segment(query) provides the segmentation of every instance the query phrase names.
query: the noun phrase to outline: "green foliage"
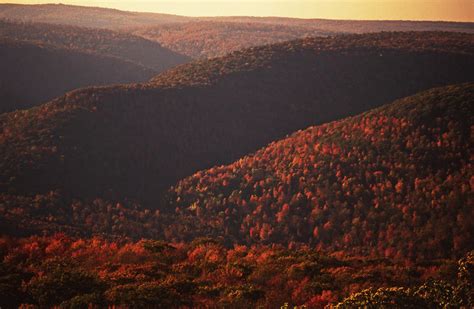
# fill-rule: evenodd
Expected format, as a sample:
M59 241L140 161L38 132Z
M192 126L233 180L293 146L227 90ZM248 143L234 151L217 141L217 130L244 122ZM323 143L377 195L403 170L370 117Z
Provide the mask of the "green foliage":
M163 253L167 250L175 250L175 248L167 243L168 242L157 240L148 240L144 242L143 247L147 250L153 253Z
M91 305L98 306L104 306L105 302L101 293L93 293L91 294L84 294L76 296L60 304L60 308L71 309L77 309L90 308Z
M410 289L402 288L381 288L377 289L368 289L353 295L335 306L337 308L366 308L370 309L381 308L429 308L423 299L413 294L413 293Z
M17 270L14 266L5 264L6 263L2 262L0 264L0 307L9 308L17 308L27 297L26 293L21 289L21 285L23 280L28 280L30 276L29 274Z
M96 277L86 272L74 269L70 269L59 266L43 276L32 280L28 286L28 290L31 295L33 300L42 307L57 305L65 302L65 306L72 306L75 304L79 304L86 300L94 298L93 294L98 293L105 288L104 283L99 281Z
M418 287L414 288L382 288L376 289L372 288L353 294L335 306L335 308L352 308L356 307L373 308L457 308L472 307L472 301L472 269L468 269L472 264L473 252L470 252L458 262L458 280L455 286L445 281L435 280L429 280Z
M265 293L263 290L256 288L249 284L239 286L235 286L227 289L224 293L226 295L223 303L225 306L236 307L240 307L240 308L248 306L252 306L265 297Z
M457 290L458 296L462 305L465 306L470 307L474 306L474 251L471 251L463 258L459 261L458 276L458 285Z
M415 295L420 297L424 299L427 304L427 307L431 308L435 307L446 308L459 308L461 304L460 304L456 294L455 287L446 282L442 281L438 281L430 280L422 285L416 290Z
M106 292L106 297L109 302L120 305L127 305L133 307L140 308L152 306L160 308L178 307L181 303L181 298L172 290L162 286L159 282L148 282L144 283L138 283L116 286Z

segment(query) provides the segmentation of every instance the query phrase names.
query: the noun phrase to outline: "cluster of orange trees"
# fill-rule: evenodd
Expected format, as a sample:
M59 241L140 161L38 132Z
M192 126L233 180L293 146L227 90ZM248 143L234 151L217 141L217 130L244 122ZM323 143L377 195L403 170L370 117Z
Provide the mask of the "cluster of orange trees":
M441 261L416 265L395 264L386 259L368 259L325 256L304 246L289 250L280 246L235 246L227 249L219 241L207 239L197 239L188 244L143 240L134 242L123 239L113 241L97 237L85 239L67 237L63 233L48 237L32 237L19 239L0 237L0 304L5 307L28 306L74 308L88 306L123 305L141 307L157 305L173 307L198 307L215 306L248 307L262 306L279 308L286 305L304 305L317 308L340 301L344 304L361 304L375 298L378 303L400 300L414 304L414 300L423 306L445 304L455 305L469 302L469 276L472 276L473 256L469 255L460 262L458 279L456 263ZM389 289L384 288L387 284L408 285L417 291L412 294L410 288L400 288L394 293ZM370 287L381 288L376 292L370 289L343 300L352 292ZM447 281L429 281L423 285L422 279L429 276L436 278L445 277Z

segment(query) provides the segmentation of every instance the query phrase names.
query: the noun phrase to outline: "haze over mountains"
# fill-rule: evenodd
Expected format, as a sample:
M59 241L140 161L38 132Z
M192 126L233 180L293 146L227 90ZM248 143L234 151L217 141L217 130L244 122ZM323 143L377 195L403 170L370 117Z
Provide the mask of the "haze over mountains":
M176 52L196 58L205 58L219 56L242 48L261 45L310 36L322 36L339 33L364 33L386 31L444 31L474 33L474 23L448 22L386 21L359 21L265 17L189 17L163 14L149 13L128 12L111 9L49 4L43 5L26 5L0 4L0 18L19 21L50 23L56 24L108 29L130 32L158 42Z
M308 308L402 307L407 308L468 308L474 306L474 181L472 162L474 154L474 23L309 20L285 18L227 17L198 18L61 5L26 6L2 4L0 8L0 307L42 308L151 307L188 308L291 308L304 305Z
M0 112L31 107L46 102L71 90L87 86L94 86L136 82L144 82L164 70L182 63L187 62L189 58L173 52L156 43L137 36L104 30L36 23L19 23L0 20L0 38L2 47L0 62L0 67L3 71L0 75Z
M91 52L107 56L112 56L144 66L155 71L157 74L165 70L188 61L187 57L175 53L161 46L159 43L147 40L141 37L113 31L71 26L58 25L43 23L32 23L10 22L4 20L0 20L0 36L14 40L18 40L31 41L36 43L52 45L65 48Z
M201 20L192 22L168 24L150 27L145 27L131 31L135 34L160 43L174 51L184 54L193 58L208 58L222 56L230 52L250 47L286 41L306 37L326 36L332 32L320 31L318 28L304 25L284 25L276 23L264 23L252 21L245 22L215 21L211 19L210 21Z
M134 27L154 25L162 23L177 22L190 20L188 17L184 17L166 14L146 13L140 13L93 7L77 6L58 4L26 5L10 4L0 4L0 17L6 19L33 22L39 22L66 25L81 26L86 27L108 29L122 29L130 27Z
M57 4L29 5L0 4L0 18L4 18L25 21L41 22L91 27L96 28L122 29L151 26L159 24L165 24L200 21L200 20L209 21L242 22L246 23L253 22L297 26L310 26L321 31L336 32L352 32L360 33L386 31L443 31L474 32L472 23L409 21L358 21L290 18L272 17L190 17L166 14L130 12L104 8L96 8Z

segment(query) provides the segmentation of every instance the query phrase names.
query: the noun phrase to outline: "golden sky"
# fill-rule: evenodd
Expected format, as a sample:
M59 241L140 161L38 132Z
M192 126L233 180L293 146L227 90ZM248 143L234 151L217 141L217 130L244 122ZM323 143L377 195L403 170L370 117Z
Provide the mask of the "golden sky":
M144 11L193 16L224 16L228 15L253 16L281 16L307 18L353 19L393 19L416 20L474 21L474 0L207 0L203 1L199 0L136 0L62 0L61 3L91 6L107 7L133 11ZM0 3L21 3L26 4L49 3L52 1L14 1L0 1Z

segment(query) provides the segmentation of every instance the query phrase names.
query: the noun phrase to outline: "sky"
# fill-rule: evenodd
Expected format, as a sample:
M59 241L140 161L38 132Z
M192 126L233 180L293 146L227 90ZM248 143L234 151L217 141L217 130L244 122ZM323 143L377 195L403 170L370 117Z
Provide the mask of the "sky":
M192 16L280 16L304 18L353 19L363 19L378 20L382 19L393 20L434 20L457 21L469 21L474 22L474 0L207 0L203 1L199 0L135 0L61 0L62 4L69 4L106 7L132 11L153 12ZM0 3L16 3L27 4L50 3L53 1L30 1L16 0L4 1L0 0Z

